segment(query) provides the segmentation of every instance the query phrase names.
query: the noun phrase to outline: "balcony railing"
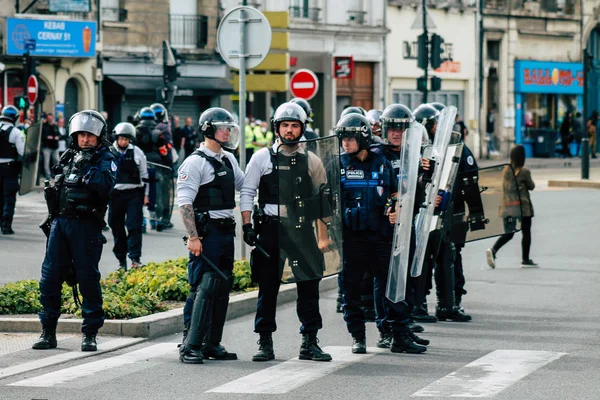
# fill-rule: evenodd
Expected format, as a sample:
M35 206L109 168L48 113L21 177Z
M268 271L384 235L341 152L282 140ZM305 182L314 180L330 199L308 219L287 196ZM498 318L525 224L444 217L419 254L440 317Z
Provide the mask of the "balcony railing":
M127 10L122 8L102 8L102 21L119 22L126 22L128 14Z
M308 19L312 21L316 22L320 21L320 15L321 9L315 7L289 6L290 18L303 19Z
M174 48L191 49L195 49L204 48L208 42L208 27L209 17L202 15L184 15L170 14L169 25L169 31L170 43Z
M543 16L549 13L553 13L561 15L568 15L572 16L577 14L580 0L485 0L485 6L486 10L490 10L508 12L519 14L524 13L527 15L538 16Z

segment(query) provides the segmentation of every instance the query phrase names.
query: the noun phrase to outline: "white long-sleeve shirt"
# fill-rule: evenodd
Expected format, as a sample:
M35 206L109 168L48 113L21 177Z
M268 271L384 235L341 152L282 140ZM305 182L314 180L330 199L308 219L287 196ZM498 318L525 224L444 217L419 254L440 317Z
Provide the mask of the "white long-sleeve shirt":
M211 163L203 157L195 155L190 155L182 164L178 170L177 191L177 196L179 207L186 205L192 205L197 195L200 186L210 183L215 179L215 170ZM244 174L233 154L222 150L218 153L213 152L202 143L198 149L208 156L222 162L224 157L228 158L233 168L235 186L235 190L240 191L244 183ZM213 219L233 218L233 209L221 210L209 211L209 217Z
M149 195L149 185L143 182L144 179L148 179L149 177L147 165L147 160L145 155L141 149L135 145L131 144L124 150L117 146L117 142L113 142L113 147L119 151L123 155L128 149L133 149L134 160L137 165L139 169L140 177L142 181L140 184L124 183L118 183L114 185L114 190L125 190L137 188L145 186L145 195Z

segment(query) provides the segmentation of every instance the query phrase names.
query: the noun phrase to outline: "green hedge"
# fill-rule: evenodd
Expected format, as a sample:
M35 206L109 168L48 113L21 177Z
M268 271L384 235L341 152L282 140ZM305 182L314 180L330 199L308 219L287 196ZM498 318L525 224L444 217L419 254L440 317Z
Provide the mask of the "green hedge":
M103 308L107 319L129 319L143 316L167 310L164 301L185 301L189 291L189 286L187 282L187 258L180 258L160 263L150 263L140 268L125 272L120 270L111 273L101 281L104 303ZM3 285L0 289L0 314L27 314L36 313L41 310L39 284L38 280L25 280ZM234 262L234 274L233 291L253 291L249 262L245 259ZM66 314L74 314L81 317L81 310L75 306L71 288L63 284L62 293L63 303L61 311Z

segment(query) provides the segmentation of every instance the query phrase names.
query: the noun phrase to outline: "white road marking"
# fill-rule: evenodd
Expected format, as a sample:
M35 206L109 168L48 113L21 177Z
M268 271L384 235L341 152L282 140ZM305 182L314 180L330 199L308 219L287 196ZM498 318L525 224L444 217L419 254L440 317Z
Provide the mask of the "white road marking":
M314 82L296 82L292 84L292 85L294 89L311 89L315 87L315 86Z
M542 351L512 350L496 350L421 389L411 396L416 397L491 397L501 392L516 382L549 363L558 359L568 353L562 353Z
M17 382L12 383L6 386L45 387L50 387L105 371L114 368L136 363L140 361L163 356L177 351L177 343L161 343L120 355L60 370Z
M5 368L0 370L0 379L26 372L66 362L66 361L84 358L96 355L140 342L144 340L143 338L118 338L116 339L98 343L98 352L86 352L76 351L60 353L52 356L31 361L21 364ZM39 355L46 354L51 354L53 351L39 351Z
M375 353L379 353L390 350L374 348L368 348L368 354L351 354L351 347L329 346L322 350L331 354L333 360L329 362L302 361L296 358L287 361L207 391L206 393L236 393L259 394L282 394L287 393L308 383L328 375L359 361L372 357Z

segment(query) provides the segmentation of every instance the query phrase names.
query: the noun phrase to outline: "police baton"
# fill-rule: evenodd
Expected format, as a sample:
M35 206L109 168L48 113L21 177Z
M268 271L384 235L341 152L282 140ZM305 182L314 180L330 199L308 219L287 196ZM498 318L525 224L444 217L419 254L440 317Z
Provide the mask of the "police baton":
M204 253L201 253L200 256L208 265L224 279L227 280L229 279L219 268L204 255ZM186 247L189 239L187 236L186 236L183 237L184 245L186 245Z
M255 241L254 247L261 252L264 256L266 258L269 260L271 259L271 256L259 245Z

